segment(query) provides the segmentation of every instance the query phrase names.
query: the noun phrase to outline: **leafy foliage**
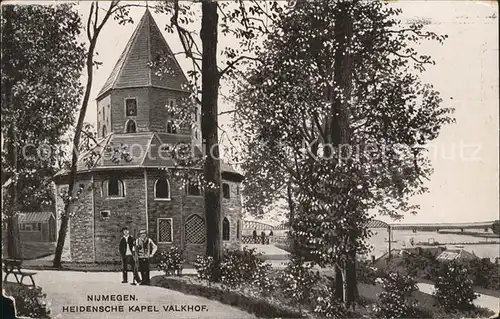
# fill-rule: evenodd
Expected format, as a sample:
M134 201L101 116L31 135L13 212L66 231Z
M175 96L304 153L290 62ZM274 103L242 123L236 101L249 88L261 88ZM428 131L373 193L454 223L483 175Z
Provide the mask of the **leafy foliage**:
M378 273L376 268L371 265L371 262L367 261L357 262L356 272L357 274L356 276L358 281L362 283L370 284L375 285L375 280L376 280L379 273Z
M485 258L486 259L475 259L468 261L464 261L463 263L468 270L469 275L470 274L473 284L482 287L493 290L500 291L500 265L496 264Z
M500 220L497 220L493 222L492 229L495 234L500 234Z
M80 77L84 65L85 49L82 43L78 40L82 27L80 17L71 4L54 5L6 5L2 7L1 23L2 35L2 65L1 69L2 87L1 91L2 105L2 133L5 143L10 146L2 150L2 171L14 178L17 191L17 200L25 210L39 210L44 207L52 205L54 199L51 193L51 177L60 164L58 160L61 150L60 145L67 145L67 132L72 127L82 92ZM12 162L14 151L17 155L16 164Z
M415 281L411 277L395 272L389 274L381 280L384 282L382 283L384 291L379 296L379 304L376 309L377 316L381 318L411 318L416 317L416 303L409 300L413 292L418 291Z
M165 272L166 275L178 273L183 269L184 260L182 252L177 246L171 246L167 252L161 252L159 257L160 257L158 264L158 270Z
M213 261L213 257L209 256L197 256L196 260L194 265L197 272L197 277L202 280L206 280L210 281L213 270L214 265Z
M426 192L422 179L428 179L432 170L425 152L425 145L437 137L442 126L454 122L450 116L453 110L441 106L442 100L430 84L421 82L418 74L433 62L429 56L419 54L415 46L423 40L443 41L446 37L425 30L423 25L415 24L403 27L398 17L401 12L380 1L335 2L325 1L301 2L280 14L275 27L256 54L262 64L249 69L245 76L247 80L239 86L235 127L241 134L245 152L243 168L256 174L248 174L245 189L270 189L249 202L258 207L259 200L265 206L281 197L284 183L289 183L293 191L292 202L296 210L292 223L294 241L297 247L305 247L307 255L322 266L336 265L345 271L354 262L355 254L363 254L369 248L365 240L371 235L367 225L371 218L367 212L375 208L379 214L399 218L405 213L415 213L418 207L409 203L410 196ZM338 35L348 29L347 22L352 23L352 35Z
M274 289L274 285L268 276L271 267L261 260L255 249L249 249L244 246L243 250L225 250L224 257L220 265L220 274L221 272L220 282L225 286L233 289L240 287L244 284L251 284L257 286L262 293L268 293ZM199 279L212 280L211 274L213 270L214 265L212 257L203 256L198 256L195 265Z
M450 262L442 264L438 271L435 286L435 296L441 306L447 311L460 310L466 311L474 308L473 301L477 298L477 294L474 292L470 275L466 267L461 263L454 261L450 261Z
M32 287L10 283L4 283L5 294L8 296L13 296L15 300L16 309L18 315L33 318L50 318L50 308L46 302L46 294L42 293L42 289L39 287Z
M310 289L319 281L319 275L311 270L311 266L304 264L303 260L294 257L289 263L282 273L281 272L278 278L278 283L286 298L291 304L301 304L310 298Z
M313 310L314 313L322 317L327 318L333 318L337 319L350 318L349 313L344 304L340 303L338 299L335 296L334 290L330 287L314 290L310 298Z

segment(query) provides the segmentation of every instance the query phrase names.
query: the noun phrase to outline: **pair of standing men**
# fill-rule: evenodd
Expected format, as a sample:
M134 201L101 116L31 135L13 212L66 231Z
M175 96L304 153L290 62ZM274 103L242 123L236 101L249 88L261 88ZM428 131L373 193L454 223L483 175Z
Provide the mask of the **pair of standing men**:
M147 233L146 230L140 230L138 240L129 235L129 229L125 226L122 230L122 236L119 247L121 258L122 256L123 267L122 271L123 277L122 283L128 283L128 265L130 265L132 269L134 280L142 285L148 285L150 281L150 258L152 258L157 251L157 247L151 239L147 237ZM141 274L141 280L139 277L135 263L134 255L135 253L138 260L138 267Z

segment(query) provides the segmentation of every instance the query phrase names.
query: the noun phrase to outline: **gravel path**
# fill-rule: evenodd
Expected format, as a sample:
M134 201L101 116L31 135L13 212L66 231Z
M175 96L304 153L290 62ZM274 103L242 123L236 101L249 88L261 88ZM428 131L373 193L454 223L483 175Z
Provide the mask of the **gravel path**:
M37 271L35 278L36 284L42 287L43 292L47 294L47 300L50 304L53 318L75 319L114 318L126 319L131 318L164 318L201 319L205 318L230 319L240 318L245 319L255 318L255 316L233 307L201 297L186 295L182 293L158 287L146 286L136 286L121 283L121 273L107 272L42 271ZM67 312L76 309L69 306L123 306L123 312ZM87 301L88 295L111 295L128 296L136 301ZM151 277L159 274L159 272L151 272Z

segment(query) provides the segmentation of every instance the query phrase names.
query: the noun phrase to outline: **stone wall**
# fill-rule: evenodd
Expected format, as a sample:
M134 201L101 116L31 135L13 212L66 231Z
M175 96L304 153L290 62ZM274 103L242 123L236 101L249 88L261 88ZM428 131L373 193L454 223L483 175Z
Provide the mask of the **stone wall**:
M112 172L104 172L94 173L93 177L81 178L78 182L86 187L74 209L70 222L70 231L65 249L71 252L69 261L78 262L115 262L120 261L118 246L121 236L121 229L126 226L130 229L131 235L137 234L142 229L148 228L150 237L159 246L159 252L168 250L172 245L183 248L187 260L192 261L199 255L204 255L206 248L206 244L186 244L185 237L185 220L195 213L204 219L203 196L189 196L185 194L180 185L174 179L169 179L170 187L170 199L155 199L155 184L158 178L164 176L162 171L155 169L150 169L145 173L140 170L113 173L121 179L125 186L125 198L108 198L103 192L103 182L112 176ZM228 218L230 226L230 239L223 242L224 247L235 249L240 248L240 238L238 238L238 224L242 220L241 200L238 190L238 183L227 181L223 181L230 185L230 199L222 199L222 213ZM158 218L172 218L172 243L158 243ZM56 201L59 209L63 206L62 201ZM240 237L243 231L240 224ZM58 212L58 230L60 223ZM146 226L146 217L149 222Z
M111 110L111 95L109 94L104 97L101 100L97 101L97 112L98 110L97 119L97 131L99 137L104 137L103 132L103 127L106 126L106 133L110 133L112 131L111 118L112 117Z
M159 132L166 132L166 122L170 119L167 110L169 110L165 107L171 99L175 100L175 105L180 108L182 107L183 99L189 95L187 93L178 91L162 89L158 88L150 88L149 98L150 108L150 116L151 130ZM186 125L185 126L178 128L177 134L183 134L190 135L190 127ZM175 118L175 111L174 116Z
M112 127L108 129L108 132L112 131L118 133L123 133L125 130L125 125L128 119L134 120L136 123L136 128L138 132L150 131L150 120L149 97L149 88L128 88L126 89L115 89L111 91L111 121ZM125 111L125 98L136 98L137 104L137 116L126 116Z
M80 196L78 201L72 205L72 211L70 216L71 232L70 236L71 258L72 262L81 262L92 261L94 260L93 241L93 223L92 219L93 215L93 207L92 180L87 176L83 177L86 179L80 179L84 176L79 176L76 187L79 188L83 186L83 191Z
M143 171L127 171L118 175L125 185L125 198L109 198L104 194L102 184L112 175L103 173L97 174L94 178L95 187L94 190L95 212L94 216L95 238L95 262L103 262L120 261L119 248L119 243L121 236L121 229L126 226L130 229L131 234L138 233L140 229L146 229L146 218L145 213L146 209L145 192L145 183ZM92 236L90 236L87 243L81 244L92 248ZM106 217L106 212L110 213Z

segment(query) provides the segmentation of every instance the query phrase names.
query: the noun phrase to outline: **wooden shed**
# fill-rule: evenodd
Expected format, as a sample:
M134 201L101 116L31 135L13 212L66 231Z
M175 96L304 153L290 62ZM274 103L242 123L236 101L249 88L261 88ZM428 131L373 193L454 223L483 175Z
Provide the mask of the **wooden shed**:
M56 242L56 223L55 218L52 212L24 212L19 214L18 219L19 230L20 236L21 241Z

